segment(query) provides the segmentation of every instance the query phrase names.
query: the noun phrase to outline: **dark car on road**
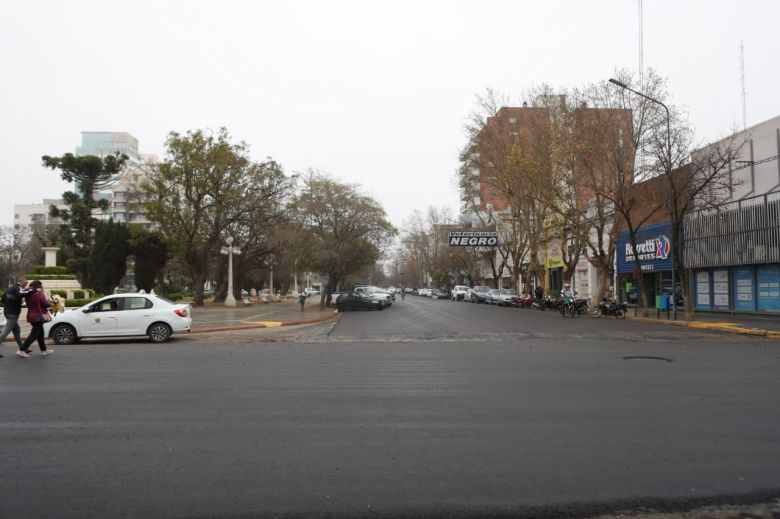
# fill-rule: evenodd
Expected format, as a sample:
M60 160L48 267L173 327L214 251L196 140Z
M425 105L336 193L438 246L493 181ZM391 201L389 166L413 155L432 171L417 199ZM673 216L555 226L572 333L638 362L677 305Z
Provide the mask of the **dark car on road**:
M431 293L431 297L434 299L449 299L450 295L448 291L445 289L433 289Z
M486 286L477 286L472 289L470 296L470 302L475 303L485 303L485 298L490 288Z
M348 309L354 310L357 309L370 309L382 310L384 307L383 303L376 297L372 294L363 294L356 292L347 292L340 295L339 296L336 303L338 313Z

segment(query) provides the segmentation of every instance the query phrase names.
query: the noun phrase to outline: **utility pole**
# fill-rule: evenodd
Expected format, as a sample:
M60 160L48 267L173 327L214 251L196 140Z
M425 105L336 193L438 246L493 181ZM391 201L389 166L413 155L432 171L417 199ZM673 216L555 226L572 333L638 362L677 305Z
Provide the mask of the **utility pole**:
M747 129L746 128L746 94L745 77L744 54L744 46L743 41L740 41L740 66L741 88L742 104L742 108L743 130Z

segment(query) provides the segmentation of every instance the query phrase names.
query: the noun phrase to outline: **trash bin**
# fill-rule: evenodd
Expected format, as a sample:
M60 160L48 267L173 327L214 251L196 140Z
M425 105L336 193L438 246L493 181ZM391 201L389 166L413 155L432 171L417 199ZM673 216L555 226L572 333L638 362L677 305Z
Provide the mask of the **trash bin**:
M660 303L659 309L662 310L668 310L669 308L670 296L668 295L660 295L662 296L657 296L657 299L660 298L659 305Z
M656 296L655 297L655 306L657 310L660 310L661 308L661 300L662 296L658 295Z

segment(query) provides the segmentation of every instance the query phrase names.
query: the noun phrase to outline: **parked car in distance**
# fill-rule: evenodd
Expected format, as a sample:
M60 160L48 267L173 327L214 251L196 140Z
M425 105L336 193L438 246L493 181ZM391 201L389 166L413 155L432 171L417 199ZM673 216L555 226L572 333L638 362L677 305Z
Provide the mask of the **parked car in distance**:
M451 295L451 299L454 301L460 301L464 300L469 290L469 287L465 286L456 285L452 290Z
M485 303L492 304L497 304L498 298L500 291L497 289L489 289L489 290L485 296Z
M54 316L52 320L44 325L44 333L53 339L56 344L66 345L77 343L81 338L102 337L148 336L151 341L159 343L166 342L175 333L190 332L192 324L191 308L189 304L179 304L156 295L136 293L110 295L76 309L68 310Z
M373 294L365 292L350 291L352 292L345 292L340 294L336 301L337 312L342 312L348 309L354 310L359 309L378 310L382 310L385 306L382 301Z
M410 287L406 287L404 290L406 294L413 294L415 291L416 290Z
M420 288L418 291L418 295L426 297L430 297L431 295L431 289L427 288Z
M308 297L309 297L313 295L317 295L320 293L318 289L311 287L305 289L304 294Z
M449 294L446 290L442 289L433 289L431 293L431 297L434 299L444 299L449 298Z
M500 289L496 299L496 304L499 306L512 306L512 297L517 295L515 291L510 289Z
M470 296L471 302L476 303L485 303L486 301L485 299L490 288L486 286L475 286L471 291Z

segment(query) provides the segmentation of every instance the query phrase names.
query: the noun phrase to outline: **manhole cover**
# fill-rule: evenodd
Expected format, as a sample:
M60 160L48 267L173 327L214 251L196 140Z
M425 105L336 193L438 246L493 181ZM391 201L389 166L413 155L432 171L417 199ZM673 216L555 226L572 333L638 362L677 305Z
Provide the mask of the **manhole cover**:
M669 363L674 362L674 359L664 357L656 356L624 356L622 360L648 360L661 361Z

